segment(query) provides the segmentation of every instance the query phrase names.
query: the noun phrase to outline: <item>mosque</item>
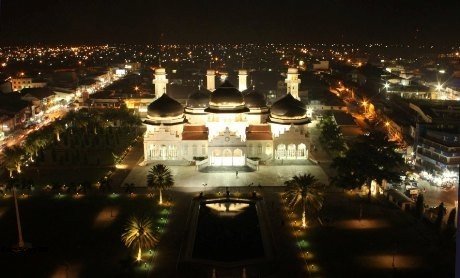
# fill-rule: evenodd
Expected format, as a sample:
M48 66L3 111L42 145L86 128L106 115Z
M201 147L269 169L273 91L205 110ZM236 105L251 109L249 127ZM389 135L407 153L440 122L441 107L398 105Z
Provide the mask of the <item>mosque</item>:
M287 85L287 93L268 107L265 96L255 90L247 88L248 70L238 70L238 89L226 80L217 89L215 85L216 75L215 70L207 70L206 79L206 89L201 88L189 95L185 107L167 94L166 87L168 81L165 68L156 68L154 74L155 100L147 106L147 115L143 122L147 128L144 137L144 165L167 160L171 163L189 161L200 160L209 166L243 166L255 161L263 161L269 163L277 160L288 163L294 160L308 160L308 152L310 143L307 126L310 121L306 106L300 99L298 94L300 81L298 69L289 67L285 81Z

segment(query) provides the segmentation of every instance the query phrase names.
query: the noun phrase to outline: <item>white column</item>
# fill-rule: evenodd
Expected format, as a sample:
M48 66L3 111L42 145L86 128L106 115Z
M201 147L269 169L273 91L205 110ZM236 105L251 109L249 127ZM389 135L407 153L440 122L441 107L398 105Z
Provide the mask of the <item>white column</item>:
M207 85L207 90L208 90L212 92L215 90L215 70L211 69L208 70L206 75L207 79L206 87Z
M247 75L247 70L243 69L240 69L238 73L238 79L239 85L238 90L241 92L247 89L247 79L248 73Z
M291 95L295 98L300 100L299 95L298 97L299 85L301 82L301 80L297 77L299 76L297 68L288 68L287 77L285 80L285 82L287 85L287 93L291 93Z
M165 68L156 68L154 74L155 78L153 81L153 83L155 87L155 96L157 99L163 95L166 91L166 85L168 84L168 80L166 77L166 73Z

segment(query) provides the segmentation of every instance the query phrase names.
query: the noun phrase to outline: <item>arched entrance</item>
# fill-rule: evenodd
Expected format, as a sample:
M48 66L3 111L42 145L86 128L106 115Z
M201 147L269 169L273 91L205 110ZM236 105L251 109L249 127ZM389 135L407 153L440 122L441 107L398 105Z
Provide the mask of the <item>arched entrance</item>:
M233 165L236 166L241 166L245 165L245 156L243 155L243 151L240 149L235 149L233 153Z
M232 151L231 149L225 148L227 149L219 150L221 149L216 149L211 152L211 165L214 166L241 166L245 165L245 156L242 150L240 149L235 149Z
M279 159L284 159L286 155L286 146L283 144L279 144L276 149L276 158Z
M229 149L224 149L222 157L222 165L225 166L232 166L233 162L232 151Z

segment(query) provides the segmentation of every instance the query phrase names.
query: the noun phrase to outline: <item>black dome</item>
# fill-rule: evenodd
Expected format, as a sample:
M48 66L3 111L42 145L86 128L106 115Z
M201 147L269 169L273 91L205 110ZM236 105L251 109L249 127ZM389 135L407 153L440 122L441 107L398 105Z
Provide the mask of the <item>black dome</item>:
M288 94L277 101L271 106L270 110L270 114L277 117L282 118L287 118L306 117L307 110L306 109L306 105L299 100L295 99L289 92Z
M154 101L148 105L147 111L147 115L151 117L172 117L179 116L183 114L183 108L181 104L177 101L167 95L168 94L163 94L162 96Z
M244 98L245 103L247 107L251 108L255 108L266 107L266 101L265 96L261 93L260 93L255 90L246 90L242 93L245 93Z
M230 105L239 106L244 105L244 101L242 93L237 89L229 82L225 81L223 84L212 93L211 92L210 105L213 106L232 106Z
M196 108L204 108L208 107L211 93L209 90L207 90L201 89L189 95L187 102L187 107Z

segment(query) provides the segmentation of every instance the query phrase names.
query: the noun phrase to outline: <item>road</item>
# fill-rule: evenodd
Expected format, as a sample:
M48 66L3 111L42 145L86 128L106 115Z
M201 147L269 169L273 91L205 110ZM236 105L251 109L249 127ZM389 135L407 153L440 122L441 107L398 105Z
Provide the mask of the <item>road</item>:
M431 207L437 207L442 201L448 212L455 207L455 203L458 199L458 184L450 189L444 189L440 187L432 185L427 181L422 179L418 179L417 182L418 186L421 190L424 196L425 204Z

